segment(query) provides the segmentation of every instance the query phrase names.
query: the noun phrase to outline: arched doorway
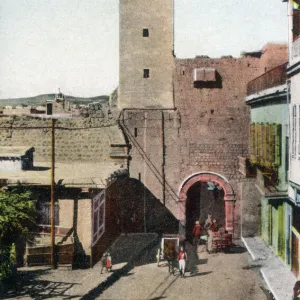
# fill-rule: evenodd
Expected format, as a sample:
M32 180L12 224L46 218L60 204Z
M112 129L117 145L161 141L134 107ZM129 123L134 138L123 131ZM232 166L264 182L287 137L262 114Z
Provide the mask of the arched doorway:
M233 234L234 228L234 212L235 196L232 187L224 177L216 173L205 172L201 172L192 175L186 179L180 187L178 207L179 208L178 215L181 225L181 234L187 235L190 230L195 218L205 218L205 210L211 210L216 205L222 205L217 210L215 215L218 215L220 219L219 222L224 224L222 224L229 233ZM202 196L208 198L202 204L207 206L206 208L202 208L203 213L201 216L201 201L195 201L196 199L201 197L201 189L203 194ZM213 201L209 206L208 204L209 199L213 199ZM216 188L211 188L208 194L209 186Z
M215 185L210 185L206 182L201 182L201 181L193 184L189 189L187 193L186 206L186 236L187 238L192 236L192 232L195 221L200 221L200 224L204 224L208 214L212 214L213 218L217 220L217 226L221 227L225 226L225 213L224 196L224 192L222 188L219 188Z

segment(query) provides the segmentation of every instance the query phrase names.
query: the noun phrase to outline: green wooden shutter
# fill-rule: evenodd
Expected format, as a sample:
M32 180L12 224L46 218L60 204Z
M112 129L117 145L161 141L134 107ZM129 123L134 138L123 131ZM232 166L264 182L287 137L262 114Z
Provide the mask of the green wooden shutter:
M281 124L276 124L275 141L275 164L278 166L282 165L281 164Z
M251 123L249 127L250 132L249 137L250 135L250 159L252 163L256 163L256 136L255 127L255 123Z
M269 151L269 160L271 164L274 164L275 162L275 135L276 125L274 124L270 124L269 130L270 128L269 143L270 144Z

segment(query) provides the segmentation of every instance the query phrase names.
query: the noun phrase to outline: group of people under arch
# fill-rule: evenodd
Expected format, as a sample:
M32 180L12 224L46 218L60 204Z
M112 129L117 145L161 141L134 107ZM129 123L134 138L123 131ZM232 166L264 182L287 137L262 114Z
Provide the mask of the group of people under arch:
M223 226L218 226L216 219L213 219L211 214L209 214L204 224L201 226L199 221L196 221L193 230L192 234L193 238L193 245L196 246L200 244L201 242L206 241L206 248L209 254L215 251L222 250L226 246L231 246L231 237L228 233Z

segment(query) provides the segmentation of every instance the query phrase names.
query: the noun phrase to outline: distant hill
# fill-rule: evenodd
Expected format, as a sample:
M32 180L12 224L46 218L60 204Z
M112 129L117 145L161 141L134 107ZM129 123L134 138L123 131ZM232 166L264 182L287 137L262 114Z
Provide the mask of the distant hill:
M10 106L15 107L19 105L38 106L45 106L47 100L54 100L56 94L43 94L38 96L23 98L1 99L0 100L0 107ZM70 101L72 105L73 104L86 104L90 103L95 102L107 103L109 100L109 96L103 95L89 98L77 97L65 95L65 97L66 101Z

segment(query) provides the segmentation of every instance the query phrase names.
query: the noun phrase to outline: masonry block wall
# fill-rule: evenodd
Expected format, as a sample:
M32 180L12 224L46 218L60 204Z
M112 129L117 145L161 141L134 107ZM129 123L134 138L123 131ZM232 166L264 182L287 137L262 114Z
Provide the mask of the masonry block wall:
M180 182L192 172L198 172L199 170L215 172L223 175L229 180L237 179L237 155L248 154L248 133L249 109L244 103L243 99L246 94L246 86L248 82L259 74L259 59L252 57L236 58L226 57L219 59L214 59L197 57L194 59L176 59L176 65L174 82L175 90L175 104L181 116L181 125L177 141L183 154L182 156L183 160L178 166L181 174ZM218 74L220 82L218 87L211 88L209 83L199 88L194 86L193 71L197 68L214 68ZM171 148L168 156L172 156Z
M124 110L121 115L121 123L132 145L130 167L130 175L135 178L140 179L147 188L177 217L179 216L178 199L179 191L183 182L195 173L204 172L211 172L216 173L224 177L229 181L237 195L235 214L235 231L238 235L240 231L241 198L243 194L238 193L238 183L244 180L238 171L238 156L248 156L248 125L250 118L249 109L244 103L247 83L262 73L262 59L247 55L240 58L224 57L217 59L212 59L205 57L197 57L193 59L176 59L174 75L174 94L175 110ZM219 84L212 87L209 83L200 87L194 85L193 73L195 68L216 68Z
M273 44L269 43L264 46L262 50L262 54L261 61L260 66L261 64L261 72L263 73L271 70L272 69L285 63L288 61L288 48L287 44Z
M119 91L122 95L122 101L118 103L120 108L143 108L147 107L166 108L173 108L173 93L172 76L174 60L173 59L173 0L153 0L149 1L139 0L120 0L120 70Z
M84 118L82 117L70 119L61 119L57 120L55 125L56 159L57 162L90 161L101 162L109 160L110 146L111 143L121 144L125 144L123 134L112 117L105 116L94 118L90 117ZM32 117L0 117L0 139L2 147L19 146L31 146L35 148L34 161L50 161L51 149L51 120L47 119L40 119Z

